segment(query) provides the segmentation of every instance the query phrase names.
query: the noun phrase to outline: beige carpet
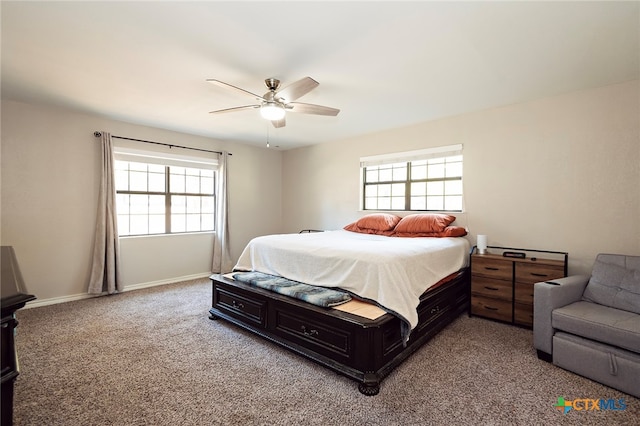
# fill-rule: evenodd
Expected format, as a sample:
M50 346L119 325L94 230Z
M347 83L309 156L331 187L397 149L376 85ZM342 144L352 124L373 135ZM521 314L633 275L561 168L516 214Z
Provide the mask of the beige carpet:
M22 370L16 382L14 417L15 425L439 425L553 425L558 424L603 425L639 425L640 400L537 360L531 344L532 331L463 315L383 380L379 396L367 397L358 392L356 383L222 321L208 320L211 292L208 280L199 280L128 292L123 294L18 311L19 324L16 338ZM624 399L628 407L622 411L572 411L565 415L553 407L560 396L569 399L587 398Z

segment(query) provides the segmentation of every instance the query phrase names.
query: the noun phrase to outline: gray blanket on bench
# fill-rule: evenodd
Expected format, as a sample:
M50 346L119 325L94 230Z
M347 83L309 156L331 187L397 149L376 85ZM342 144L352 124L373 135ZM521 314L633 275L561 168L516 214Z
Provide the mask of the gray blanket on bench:
M333 307L347 302L352 299L351 295L346 292L323 287L314 286L280 277L259 272L240 272L233 274L233 278L238 281L257 287L276 292L280 294L299 299L312 304L323 307Z

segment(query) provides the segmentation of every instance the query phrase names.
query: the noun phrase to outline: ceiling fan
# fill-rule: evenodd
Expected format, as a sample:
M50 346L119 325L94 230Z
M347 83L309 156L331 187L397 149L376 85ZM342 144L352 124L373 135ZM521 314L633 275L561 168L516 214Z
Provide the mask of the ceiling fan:
M305 77L279 90L280 86L280 80L273 78L265 79L265 84L269 90L262 96L221 81L214 79L205 80L218 86L230 88L250 96L254 98L258 103L254 104L212 111L209 113L214 114L238 111L249 109L260 109L261 116L271 121L274 127L278 128L286 125L285 115L287 111L318 115L335 116L341 111L339 109L313 104L293 102L309 92L320 84L310 77Z

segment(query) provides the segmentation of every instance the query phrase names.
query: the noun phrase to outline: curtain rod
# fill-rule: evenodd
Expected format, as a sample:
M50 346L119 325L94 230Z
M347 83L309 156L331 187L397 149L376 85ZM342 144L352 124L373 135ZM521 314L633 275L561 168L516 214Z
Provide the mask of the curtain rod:
M119 136L112 135L111 137L120 139L153 144L167 146L170 148L179 148L192 150L211 153L222 154L222 151L214 151L196 148L182 146L152 141L138 139ZM98 131L94 131L94 137L101 137L103 132ZM231 156L233 154L229 153L227 154Z

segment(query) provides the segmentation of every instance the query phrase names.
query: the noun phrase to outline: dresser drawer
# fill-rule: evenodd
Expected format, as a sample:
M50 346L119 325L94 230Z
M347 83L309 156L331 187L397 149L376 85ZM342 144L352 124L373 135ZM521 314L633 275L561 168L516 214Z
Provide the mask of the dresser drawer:
M533 283L529 283L515 282L515 301L519 303L529 304L533 305L533 299L534 285Z
M514 308L514 322L518 324L527 326L531 327L533 324L533 305L527 304L515 303Z
M494 298L498 298L507 301L512 301L512 285L510 280L502 280L489 278L481 276L473 276L472 279L471 288L472 294L485 296Z
M562 266L549 265L532 263L518 263L515 267L515 281L525 283L534 283L548 280L563 277L564 275L564 267Z
M267 309L267 301L251 293L244 292L232 286L228 286L218 282L214 287L213 294L213 307L233 316L244 320L248 320L249 322L262 327L266 327Z
M499 259L489 258L484 258L481 256L474 256L472 263L472 275L481 275L487 277L511 281L512 277L512 273L513 269L512 262Z
M512 322L512 302L503 300L479 296L473 296L471 300L471 312L472 314L494 319L508 322Z
M274 329L276 333L285 337L290 341L301 345L314 351L328 356L337 354L346 360L350 358L352 352L351 343L352 335L346 330L332 326L328 318L317 318L316 320L302 317L292 313L291 309L279 309L277 306L275 310Z
M555 255L550 257L546 256L535 259L531 257L511 257L497 252L480 255L476 253L471 254L471 300L470 315L476 315L512 323L531 328L533 324L534 283L551 280L565 276L567 254L563 252L543 252ZM527 252L544 253L538 250L514 249L499 247L492 247L492 249L506 250L516 250L520 252ZM560 255L564 255L564 261L557 260Z

